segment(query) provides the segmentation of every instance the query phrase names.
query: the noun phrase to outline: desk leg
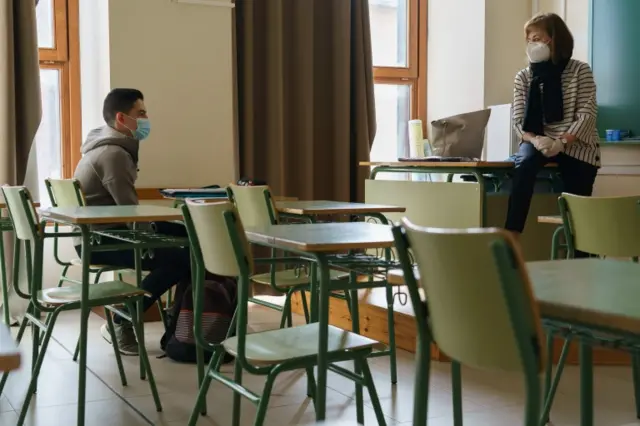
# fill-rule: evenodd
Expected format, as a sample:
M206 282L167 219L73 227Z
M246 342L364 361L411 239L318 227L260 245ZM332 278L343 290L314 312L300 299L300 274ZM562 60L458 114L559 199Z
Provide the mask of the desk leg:
M326 414L326 396L328 365L327 353L328 349L329 304L329 293L330 285L329 266L326 257L322 254L317 254L317 260L319 275L319 284L317 314L319 325L317 379L317 385L315 390L316 402L316 415L317 421L321 421L325 420Z
M140 350L140 353L145 346L144 333L144 321L143 300L141 297L137 303L137 308L135 313L136 319L139 324L140 334L137 336ZM136 281L137 287L140 288L142 281L142 250L138 248L134 249ZM141 355L139 361L140 376L141 380L146 380L146 372ZM131 313L133 320L134 318L134 313Z
M91 248L90 243L90 232L88 226L85 225L81 227L82 235L82 279L80 319L79 365L78 398L77 425L85 425L86 376L87 352L88 328L88 319L90 311L88 304L88 298L89 288Z
M353 290L349 290L350 296L349 301L351 306L350 306L352 326L352 331L357 334L360 334L359 315L359 307L358 292L356 288L357 284L357 275L354 271L350 272L349 287ZM364 424L363 393L362 384L356 382L356 396L357 420L358 424ZM360 359L359 360L354 361L354 371L357 376L362 375L361 363Z
M592 347L585 342L581 341L579 349L580 369L580 380L581 384L580 401L580 422L581 426L593 426L594 417L593 404L593 356Z

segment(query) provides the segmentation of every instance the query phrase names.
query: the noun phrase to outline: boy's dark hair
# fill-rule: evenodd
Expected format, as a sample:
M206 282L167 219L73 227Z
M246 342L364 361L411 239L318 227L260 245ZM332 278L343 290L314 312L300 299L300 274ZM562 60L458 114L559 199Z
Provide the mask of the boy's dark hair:
M106 96L103 107L103 118L108 125L113 125L115 121L116 115L119 112L127 114L131 111L138 99L144 100L144 97L141 91L135 89L118 88L114 89Z
M551 43L552 59L553 63L557 64L564 60L572 59L574 45L574 39L569 29L563 19L558 15L554 13L539 13L525 24L525 38L529 36L529 31L534 28L546 31L551 38Z

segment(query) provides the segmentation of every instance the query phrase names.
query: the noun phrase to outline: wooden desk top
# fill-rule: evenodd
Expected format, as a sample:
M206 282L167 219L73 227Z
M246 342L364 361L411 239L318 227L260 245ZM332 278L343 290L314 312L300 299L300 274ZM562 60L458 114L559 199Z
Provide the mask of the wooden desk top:
M140 205L136 206L95 206L63 208L48 208L40 211L41 217L54 221L80 225L97 224L133 223L138 222L173 221L183 219L181 210L167 207L148 205Z
M361 166L376 167L380 166L395 167L418 167L441 168L514 168L514 162L504 161L496 162L494 161L490 162L486 161L468 162L434 162L420 161L412 162L408 161L386 162L360 162L359 165Z
M543 316L565 321L615 329L640 334L640 284L640 264L628 261L593 259L574 259L570 260L529 262L527 266L534 292ZM405 282L401 270L389 271L388 280L390 284L401 285Z
M317 201L298 201L276 202L276 208L280 213L284 213L296 215L315 215L354 214L381 213L401 213L407 210L403 207L382 205L359 203L328 201L321 200Z
M562 217L560 216L538 216L538 222L541 223L553 224L557 225L561 225L563 224Z
M358 222L350 223L331 223L309 224L279 225L246 229L246 233L250 242L265 245L311 253L318 252L337 252L351 250L378 248L389 248L393 246L394 242L390 226L377 224Z
M431 168L435 169L440 168L467 168L508 169L514 168L515 163L510 161L488 161L466 162L438 162L418 161L412 162L408 161L384 162L360 162L358 165L368 167L378 167L382 166L391 167L402 167ZM557 163L550 163L545 166L545 168L557 168Z
M640 288L639 284L640 274L640 265L629 261L593 259L574 259L572 260L531 262L527 264L536 297L540 305L541 312L547 317L627 331L640 335Z
M21 354L9 329L4 323L0 323L0 372L6 372L16 370L20 367L21 361Z
M8 207L4 201L0 201L0 209L4 209ZM33 202L33 204L35 208L39 208L41 204L39 203L41 202Z

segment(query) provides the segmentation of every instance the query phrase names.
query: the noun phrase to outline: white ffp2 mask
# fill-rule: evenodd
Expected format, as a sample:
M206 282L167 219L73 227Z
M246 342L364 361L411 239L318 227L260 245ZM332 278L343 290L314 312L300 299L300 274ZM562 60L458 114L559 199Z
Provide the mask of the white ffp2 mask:
M551 52L550 47L546 44L542 42L530 42L527 46L527 55L531 63L535 63L544 62L549 60L551 56Z

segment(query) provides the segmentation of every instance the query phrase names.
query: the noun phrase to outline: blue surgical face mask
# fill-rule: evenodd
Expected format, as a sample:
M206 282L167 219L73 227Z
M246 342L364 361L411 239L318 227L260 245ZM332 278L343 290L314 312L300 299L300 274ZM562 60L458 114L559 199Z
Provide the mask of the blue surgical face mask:
M137 118L136 120L137 124L137 128L134 130L129 129L132 133L132 137L137 140L142 141L148 138L151 130L151 126L149 118Z

